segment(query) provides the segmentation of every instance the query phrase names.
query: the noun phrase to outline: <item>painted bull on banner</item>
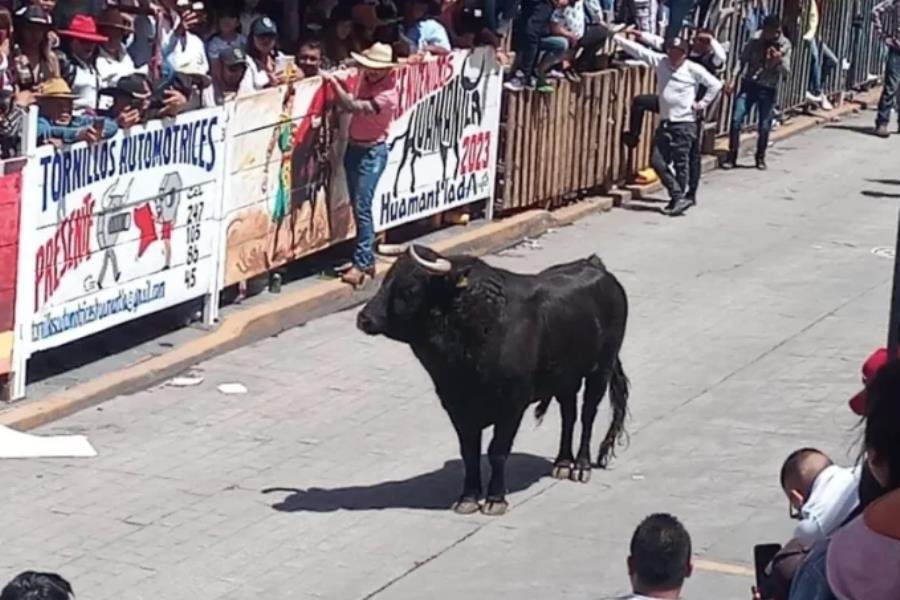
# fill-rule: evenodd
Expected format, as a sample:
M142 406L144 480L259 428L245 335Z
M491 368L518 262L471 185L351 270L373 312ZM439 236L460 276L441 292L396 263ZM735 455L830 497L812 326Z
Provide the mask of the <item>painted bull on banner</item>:
M394 196L398 195L399 180L405 166L409 161L410 183L409 192L415 192L415 163L418 158L440 153L443 168L442 175L446 179L449 154L452 149L455 160L454 178L458 175L460 166L460 143L467 125L480 125L483 119L486 88L479 91L478 86L483 81L487 83L485 76L487 57L484 53L478 73L476 79L468 79L465 73L470 61L468 55L459 73L435 93L418 103L411 112L406 132L391 141L389 150L402 141L402 153L393 188Z
M535 275L522 275L489 266L483 260L467 256L442 257L428 248L415 246L408 249L382 247L382 253L401 253L377 293L358 314L358 328L370 335L382 335L409 345L434 382L436 392L458 435L465 472L462 495L454 505L455 512L466 514L480 510L492 516L506 512L504 468L523 415L529 405L538 400L536 415L542 418L554 396L561 406L562 428L559 451L552 473L554 477L588 482L591 468L591 435L598 406L609 387L612 406L612 420L594 463L603 468L614 454L614 445L624 437L629 385L619 357L626 327L628 304L624 288L596 256L552 267ZM491 474L483 507L480 462L482 430L493 425L495 433L488 450ZM582 430L577 457L572 452L578 393L584 383Z

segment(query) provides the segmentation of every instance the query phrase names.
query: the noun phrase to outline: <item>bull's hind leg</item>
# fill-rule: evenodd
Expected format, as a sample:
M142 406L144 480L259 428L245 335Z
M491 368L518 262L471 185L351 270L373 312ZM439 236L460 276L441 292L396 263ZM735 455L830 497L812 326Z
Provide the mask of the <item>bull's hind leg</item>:
M553 466L552 477L559 479L569 479L572 475L575 467L572 447L577 408L577 393L563 394L556 396L560 406L561 422L561 434L558 454Z
M516 408L516 413L509 415L495 425L493 438L489 446L488 452L491 469L491 477L488 485L487 496L482 511L487 516L499 516L505 514L508 508L508 504L505 498L506 489L505 468L515 436L519 427L527 403L523 403L520 408Z
M577 481L586 482L590 480L592 463L591 458L591 441L593 428L598 408L606 391L609 376L605 373L599 373L588 377L584 393L581 418L582 432L578 454L572 479Z

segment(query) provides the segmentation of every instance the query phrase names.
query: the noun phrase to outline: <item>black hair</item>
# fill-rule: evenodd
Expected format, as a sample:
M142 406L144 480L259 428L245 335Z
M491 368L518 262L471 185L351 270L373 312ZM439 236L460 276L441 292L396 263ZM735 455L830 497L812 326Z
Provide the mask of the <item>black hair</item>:
M867 404L864 439L866 448L877 453L879 457L887 463L890 481L887 486L887 491L900 488L900 360L892 360L879 370L875 377L867 384Z
M686 577L691 554L691 542L689 534L677 518L669 514L656 513L643 520L634 532L630 545L631 565L638 583L648 589L638 591L647 591L668 590L680 588Z
M318 35L313 35L307 32L307 36L300 39L297 45L297 50L306 47L323 51L323 45L321 39Z
M0 594L0 600L69 600L70 596L74 595L71 585L58 574L27 571L17 576L5 586Z
M796 473L802 461L810 454L824 454L818 449L810 447L805 447L794 451L786 458L782 466L780 474L780 483L782 488L786 488L786 482L788 475L792 472Z
M782 25L780 15L772 14L765 17L762 22L762 29L777 27L780 29Z

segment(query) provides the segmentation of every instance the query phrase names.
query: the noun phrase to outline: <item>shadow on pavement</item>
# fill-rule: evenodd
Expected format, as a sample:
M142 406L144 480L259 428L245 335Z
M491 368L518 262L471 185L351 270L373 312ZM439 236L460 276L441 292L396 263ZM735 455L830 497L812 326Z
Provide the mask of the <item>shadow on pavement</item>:
M871 136L876 137L873 126L867 125L846 125L830 124L824 126L824 129L831 130L841 130L859 133Z
M358 486L327 489L319 488L298 489L294 488L270 488L262 490L262 494L289 493L283 500L272 505L274 509L283 512L331 512L339 510L375 510L392 509L448 510L459 495L463 481L463 465L460 459L446 461L442 468L404 480L384 482L368 486ZM527 489L549 474L553 463L545 458L527 454L514 454L508 458L506 473L508 492L513 493ZM489 470L485 460L482 467L483 476L487 476Z
M900 185L900 180L894 179L867 179L866 181L873 183L877 183L887 185Z
M864 190L860 192L864 196L874 198L900 198L900 193L892 193L868 190Z

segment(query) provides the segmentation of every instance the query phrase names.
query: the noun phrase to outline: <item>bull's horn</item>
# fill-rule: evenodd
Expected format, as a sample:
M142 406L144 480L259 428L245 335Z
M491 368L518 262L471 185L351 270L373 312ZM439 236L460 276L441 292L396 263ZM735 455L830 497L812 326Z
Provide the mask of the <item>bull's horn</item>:
M400 256L408 251L408 245L404 244L379 244L376 249L377 254L388 257Z
M414 246L410 246L409 249L410 256L419 264L427 270L437 274L444 274L449 273L452 267L451 263L447 259L439 258L433 261L429 261L419 256L415 250Z

